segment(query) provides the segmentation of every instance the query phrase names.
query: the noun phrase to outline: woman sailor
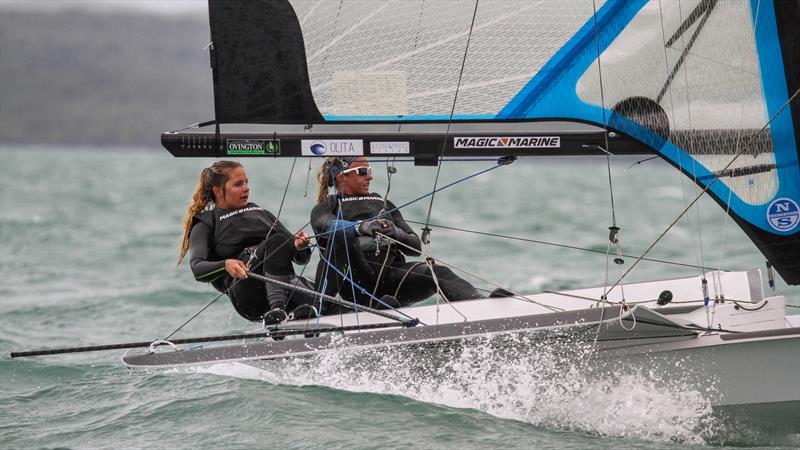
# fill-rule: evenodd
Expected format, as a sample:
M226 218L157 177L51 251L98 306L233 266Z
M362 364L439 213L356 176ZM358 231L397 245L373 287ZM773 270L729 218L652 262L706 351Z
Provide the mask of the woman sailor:
M200 179L184 221L184 230L178 265L189 252L191 269L197 281L209 282L218 290L228 295L237 313L249 320L273 324L285 320L288 313L303 305L313 304L313 297L280 285L249 279L246 274L251 270L286 283L298 284L309 289L314 288L311 282L295 275L292 263L307 264L311 255L308 235L301 231L293 235L280 223L272 213L248 201L250 192L247 175L242 165L234 161L217 161L201 172Z
M317 290L325 288L325 293L333 296L337 293L350 301L355 297L357 303L381 307L372 303L373 297L380 299L385 295L393 296L404 306L427 298L438 292L436 282L447 299L453 302L482 297L471 284L457 276L448 267L433 265L434 279L426 262L406 262L404 255L420 256L421 241L392 202L369 190L372 173L367 159L363 157L326 158L318 174L319 192L316 205L311 212L311 222L318 243L326 256L321 262L317 272ZM352 271L353 285L341 276L349 269ZM335 187L337 195L327 195L330 187ZM326 259L336 270L327 266Z

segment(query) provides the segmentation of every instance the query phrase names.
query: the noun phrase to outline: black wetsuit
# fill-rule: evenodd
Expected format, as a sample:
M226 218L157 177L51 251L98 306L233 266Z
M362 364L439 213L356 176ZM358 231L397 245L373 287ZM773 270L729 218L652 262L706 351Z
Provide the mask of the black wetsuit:
M359 236L354 226L356 222L376 218L384 209L384 200L377 192L364 196L330 196L323 202L315 206L311 214L311 223L320 245L329 259L342 273L346 273L348 263L352 270L356 287L347 282L331 268L326 268L326 263L321 260L316 276L318 292L322 290L323 282L327 279L326 294L334 295L338 292L344 299L353 300L353 290L358 303L375 306L370 296L360 291L359 286L379 299L386 294L396 297L403 306L428 298L436 293L436 285L425 261L406 262L404 255L420 256L420 240L393 204L387 200L384 214L380 217L390 221L403 232L402 245L383 240L378 245L373 237ZM447 300L456 301L482 297L473 286L453 273L449 268L434 264L434 273ZM341 200L342 214L338 216L339 200ZM329 232L343 229L334 234Z
M294 245L294 237L272 214L253 203L249 203L243 208L235 210L216 209L204 211L194 217L189 242L190 266L196 280L211 283L218 291L227 293L236 311L247 320L259 321L268 310L267 297L265 283L251 278L236 281L226 272L224 261L228 259L239 259L255 272L274 275L292 275L291 282L313 290L313 284L304 278L295 275L292 262L303 265L308 263L312 251L308 248L297 250ZM288 312L303 304L314 304L314 297L292 290L287 307ZM263 263L265 254L270 256Z

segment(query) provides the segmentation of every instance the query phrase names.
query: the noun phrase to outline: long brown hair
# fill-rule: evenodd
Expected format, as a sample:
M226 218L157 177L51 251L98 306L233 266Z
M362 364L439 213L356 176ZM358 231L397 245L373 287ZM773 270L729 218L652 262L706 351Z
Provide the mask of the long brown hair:
M321 166L317 175L318 183L318 187L317 204L322 203L327 197L329 193L329 187L333 185L331 181L331 166L336 158L328 157Z
M214 187L221 187L224 193L225 185L230 178L230 170L237 168L242 167L242 164L236 161L231 161L223 160L214 162L211 166L203 169L200 175L199 181L192 198L192 202L183 221L183 236L180 248L179 258L176 265L180 265L188 250L190 233L194 216L195 216L204 210L215 201L213 190Z
M329 189L337 183L335 178L345 170L351 164L359 159L359 157L351 156L345 156L341 157L327 157L320 168L317 177L319 183L318 187L317 204L322 203L327 197L329 193Z

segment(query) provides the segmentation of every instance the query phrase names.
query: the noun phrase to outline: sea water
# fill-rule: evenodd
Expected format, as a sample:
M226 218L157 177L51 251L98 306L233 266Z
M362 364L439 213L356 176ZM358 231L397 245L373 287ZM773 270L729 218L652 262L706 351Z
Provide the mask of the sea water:
M149 371L125 369L119 360L123 350L10 360L9 352L37 348L155 340L169 335L209 303L213 304L179 330L177 337L254 331L257 327L241 319L208 285L194 281L185 262L176 268L182 220L201 171L211 159L177 159L160 149L101 149L0 147L0 444L4 448L668 448L741 445L796 446L798 435L774 435L724 424L711 411L713 391L700 392L646 371L613 373L603 377L586 376L591 349L530 342L511 353L497 353L490 342L477 341L453 353L435 370L418 370L413 355L376 351L363 355L344 349L306 360L264 365L223 364L200 368ZM603 285L621 274L604 254L489 236L502 235L604 251L608 248L608 226L617 223L623 254L640 255L673 221L700 190L663 162L611 157L612 210L606 158L533 158L489 171L414 203L401 209L406 220L436 224L484 234L433 227L431 249L436 259L464 270L462 275L487 291L494 287L470 274L522 293ZM713 201L703 197L657 244L648 257L667 261L737 270L763 267L763 256ZM291 231L306 227L316 197L318 161L282 159L243 159L251 184L251 201L276 213ZM401 162L391 180L390 199L400 206L432 191L437 169ZM698 268L642 261L624 280L631 281L699 275ZM493 161L445 162L437 186L442 186L496 166ZM373 190L384 195L388 186L386 161L373 161ZM778 280L777 291L786 296L790 315L799 312L800 292ZM316 257L304 272L312 275Z

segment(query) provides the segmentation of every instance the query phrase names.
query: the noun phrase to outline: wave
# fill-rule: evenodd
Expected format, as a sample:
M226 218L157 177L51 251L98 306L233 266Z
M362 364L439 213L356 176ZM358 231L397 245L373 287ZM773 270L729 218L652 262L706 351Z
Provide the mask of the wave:
M399 395L421 401L450 407L476 409L500 418L515 420L557 431L575 431L599 436L696 445L706 444L716 436L708 393L685 388L678 380L663 380L645 370L622 368L610 371L601 370L592 363L594 351L589 344L555 342L522 335L494 337L473 341L452 353L414 353L405 349L362 350L341 348L310 358L278 363L240 364L223 364L190 370L280 384L324 386L354 392Z

